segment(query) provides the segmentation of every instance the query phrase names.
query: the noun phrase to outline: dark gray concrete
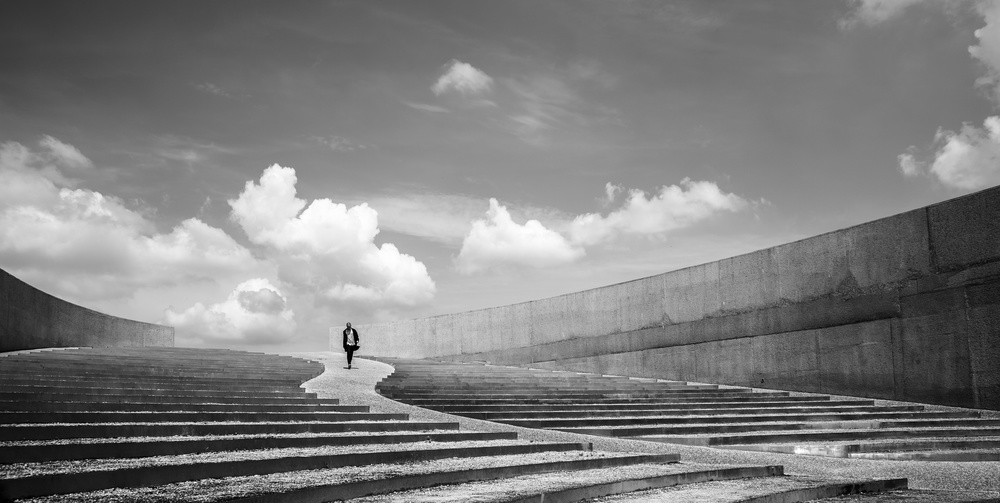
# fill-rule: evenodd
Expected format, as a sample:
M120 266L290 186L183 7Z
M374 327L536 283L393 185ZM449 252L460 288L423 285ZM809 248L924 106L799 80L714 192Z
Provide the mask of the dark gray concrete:
M708 382L1000 410L1000 186L913 211L748 254L620 284L520 304L421 319L361 326L365 355L405 358L434 358L682 380Z
M95 347L135 347L152 346L169 347L174 345L174 328L119 318L88 309L65 301L41 291L31 286L0 269L0 352L39 348L84 346Z

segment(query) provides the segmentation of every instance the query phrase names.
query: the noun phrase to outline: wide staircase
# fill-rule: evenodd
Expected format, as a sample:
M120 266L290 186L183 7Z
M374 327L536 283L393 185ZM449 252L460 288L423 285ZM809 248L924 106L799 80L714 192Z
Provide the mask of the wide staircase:
M878 405L871 399L833 399L829 396L778 391L757 391L746 388L499 366L427 361L386 359L397 371L376 386L385 397L450 414L520 426L612 437L624 437L658 442L748 450L858 458L951 461L1000 461L1000 419L982 418L979 410L928 410L922 404Z
M460 431L457 422L410 421L405 414L370 413L367 406L340 405L337 399L322 399L301 389L301 384L325 371L321 364L303 359L237 351L167 348L69 349L3 356L0 366L0 500L42 502L145 501L332 501L358 498L362 501L467 501L478 492L488 496L487 501L534 501L546 494L549 501L570 501L680 483L781 476L782 467L694 467L677 463L678 455L596 451L586 442L531 442L518 440L517 433Z
M0 356L0 500L35 502L155 502L200 501L280 502L338 501L403 502L423 501L540 502L593 500L638 501L669 491L673 501L801 501L818 497L906 488L905 479L859 481L785 476L781 466L703 465L680 462L678 454L594 450L589 442L519 440L516 431L463 431L455 421L412 421L406 414L370 412L366 406L346 405L302 390L302 383L324 372L323 364L303 359L238 351L170 348L100 349L82 348ZM455 382L459 388L472 382Z

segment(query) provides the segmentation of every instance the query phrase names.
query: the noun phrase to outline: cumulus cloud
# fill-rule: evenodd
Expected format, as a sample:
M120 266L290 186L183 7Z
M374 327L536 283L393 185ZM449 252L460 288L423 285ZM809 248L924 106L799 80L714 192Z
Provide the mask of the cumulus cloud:
M514 222L508 210L495 199L491 198L487 218L474 221L471 229L465 238L456 261L456 266L461 273L470 274L486 270L511 266L537 268L557 266L572 262L586 254L582 248L572 245L558 232L548 229L536 220L529 220L524 225Z
M845 29L860 25L875 25L889 20L898 16L907 8L914 5L922 2L926 0L850 0L851 9L847 16L840 21L840 26Z
M977 5L978 11L984 18L985 26L973 32L978 41L977 45L969 47L970 55L981 64L985 74L977 80L977 85L987 89L991 98L1000 105L1000 2L982 2Z
M247 250L222 231L194 218L183 221L168 233L159 233L153 223L140 213L129 208L118 198L87 189L68 187L63 170L69 164L82 167L86 158L74 147L47 136L41 143L43 151L34 151L14 141L0 145L0 261L8 271L42 289L78 300L130 297L138 288L177 284L181 281L209 281L221 274L248 271L258 263Z
M939 129L934 139L934 152L929 161L919 161L913 153L916 149L911 146L910 153L902 154L898 157L899 167L905 176L914 176L928 174L934 177L947 187L966 190L975 190L1000 183L1000 117L992 116L985 119L983 129L966 122L959 132Z
M231 219L240 225L252 242L265 247L270 258L277 264L280 279L296 289L315 294L320 301L337 302L375 309L397 307L412 307L429 302L435 294L435 286L424 265L413 257L402 253L391 242L376 246L374 240L379 231L377 212L364 203L351 207L325 199L317 199L309 203L296 197L297 178L294 169L275 164L263 171L258 184L249 180L238 198L230 200Z
M435 95L440 95L450 92L457 92L465 96L472 96L482 94L491 90L494 80L484 72L467 63L456 60L452 60L446 70L431 88Z
M293 311L288 307L287 299L267 279L255 278L239 284L225 301L207 306L197 303L185 310L178 312L169 307L164 313L164 323L175 327L175 335L178 345L199 345L203 343L240 344L272 344L287 341L295 335L296 327Z
M631 190L624 205L606 216L594 213L577 216L570 224L569 232L573 243L587 246L610 241L621 235L657 235L688 226L720 212L742 210L748 206L748 201L735 194L722 192L715 183L706 181L695 181L685 178L677 185L663 186L658 193L648 197L643 190ZM614 186L609 184L606 188L606 195L613 196Z

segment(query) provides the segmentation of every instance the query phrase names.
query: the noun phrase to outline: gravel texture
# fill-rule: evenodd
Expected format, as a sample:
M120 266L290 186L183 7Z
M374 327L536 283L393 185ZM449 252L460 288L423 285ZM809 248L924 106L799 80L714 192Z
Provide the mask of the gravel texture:
M855 480L909 478L909 488L960 491L982 491L1000 498L1000 462L981 462L973 463L869 460L795 455L791 454L740 451L660 443L523 428L445 414L400 403L377 394L374 389L376 383L393 372L393 368L386 364L355 357L355 369L347 370L344 354L339 352L287 353L326 364L327 372L302 385L307 391L316 392L320 398L340 398L342 404L370 406L372 412L407 413L412 420L459 422L462 430L479 431L518 431L520 439L553 442L592 442L595 450L627 452L672 453L680 454L682 463L693 463L747 466L784 465L786 474L822 478L827 480L846 479ZM879 405L910 405L906 403L876 400ZM949 407L927 406L927 410L957 410Z

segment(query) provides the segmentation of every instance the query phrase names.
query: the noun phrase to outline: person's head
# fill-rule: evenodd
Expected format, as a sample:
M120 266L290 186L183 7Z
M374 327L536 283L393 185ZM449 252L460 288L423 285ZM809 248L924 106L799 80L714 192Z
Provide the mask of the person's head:
M349 322L347 322L346 325L347 328L351 328L351 323Z

